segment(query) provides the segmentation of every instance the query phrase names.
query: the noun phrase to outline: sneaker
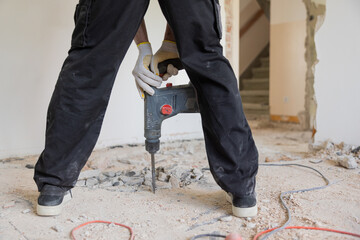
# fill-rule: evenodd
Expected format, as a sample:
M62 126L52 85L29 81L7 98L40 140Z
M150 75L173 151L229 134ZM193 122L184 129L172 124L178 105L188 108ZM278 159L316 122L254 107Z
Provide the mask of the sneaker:
M60 187L55 186L51 185L45 185L41 191L41 192L38 198L37 205L37 214L40 216L55 216L60 214L62 210L63 205L72 198L72 195L70 190L65 190Z
M242 218L249 217L253 217L257 215L257 208L256 199L255 195L251 195L243 197L235 197L230 193L226 193L225 191L225 196L227 201L232 204L232 211L234 216L239 217L244 217Z

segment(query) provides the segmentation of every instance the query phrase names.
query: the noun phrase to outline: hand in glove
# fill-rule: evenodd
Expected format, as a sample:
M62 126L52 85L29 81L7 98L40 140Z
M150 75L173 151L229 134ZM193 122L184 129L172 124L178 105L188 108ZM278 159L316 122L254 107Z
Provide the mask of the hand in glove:
M152 58L151 63L151 71L160 76L162 73L162 79L165 81L172 76L177 75L179 70L183 68L179 59L179 55L177 49L176 43L172 41L164 40L162 45L160 48ZM174 64L168 64L164 74L159 69L159 63L165 62L163 61L173 62ZM175 62L179 63L175 65Z
M145 95L144 96L144 91L148 93L149 95L153 95L154 91L151 86L157 87L161 87L160 86L162 82L162 78L158 76L151 72L149 68L151 61L153 55L152 52L151 46L149 42L143 42L138 45L139 52L139 56L136 63L135 67L132 73L134 75L137 88L139 92L141 98L144 99Z

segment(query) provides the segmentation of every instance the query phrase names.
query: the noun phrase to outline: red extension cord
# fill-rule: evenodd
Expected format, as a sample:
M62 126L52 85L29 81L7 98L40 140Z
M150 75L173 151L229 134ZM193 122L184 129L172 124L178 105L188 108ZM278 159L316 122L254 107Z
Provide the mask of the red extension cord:
M74 235L74 232L79 229L89 224L96 223L101 223L114 224L128 229L130 233L130 239L128 240L134 240L134 236L135 238L133 231L131 227L124 225L119 223L106 221L99 220L96 220L92 221L86 222L74 228L71 232L71 236L73 240L77 240L76 239Z
M114 224L128 229L130 233L130 239L128 240L134 240L135 235L131 227L118 223L114 222L98 220L94 220L96 221L92 221L86 222L74 228L71 232L71 236L73 240L77 240L76 239L74 235L75 231L89 224L97 223L101 223ZM297 229L316 230L325 231L337 233L344 234L360 238L360 234L357 234L343 231L326 228L309 227L303 226L291 226L284 228L287 229ZM262 235L270 232L278 228L273 228L259 233L252 239L254 240L258 240L258 238Z
M324 228L311 227L301 226L288 226L290 227L285 227L285 229L301 229L314 230L318 230L332 232L344 234L349 235L360 238L360 234L358 234L342 231L332 229ZM258 233L253 239L253 240L257 240L261 235L265 234L274 230L278 228L274 228Z

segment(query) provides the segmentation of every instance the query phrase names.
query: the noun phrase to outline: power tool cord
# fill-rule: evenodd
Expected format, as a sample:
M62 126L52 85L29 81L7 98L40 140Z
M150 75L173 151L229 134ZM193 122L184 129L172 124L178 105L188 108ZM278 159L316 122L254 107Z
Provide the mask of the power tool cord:
M294 193L305 192L323 189L333 184L318 170L308 166L299 164L258 164L261 166L296 166L306 168L313 170L319 174L326 182L325 186L309 188L308 189L294 190L285 192L281 192L280 197L281 202L287 212L287 220L285 224L280 227L276 228L269 229L259 233L252 240L257 240L261 235L266 234L261 240L265 240L270 236L284 229L300 229L317 230L326 231L344 234L354 236L360 238L360 234L351 233L332 229L324 228L311 227L301 226L288 226L291 220L291 213L284 200L284 195ZM89 224L96 223L101 223L114 224L128 229L130 233L130 240L134 240L134 233L131 227L118 223L106 221L96 220L94 221L86 222L74 228L71 232L71 237L75 240L75 236L74 235L75 231ZM214 234L203 234L192 237L191 240L195 240L201 238L207 237L211 237L226 238L226 235Z
M300 229L317 230L326 231L344 234L353 236L360 237L360 235L358 234L347 232L332 229L324 228L311 227L299 226L288 226L291 221L291 214L289 209L284 200L284 195L294 193L305 192L323 189L333 184L334 183L330 183L329 179L322 174L321 172L314 168L305 165L299 164L294 164L288 163L290 164L258 164L261 166L296 166L310 169L316 172L325 180L326 184L325 186L316 187L305 189L288 191L286 192L281 192L280 197L281 202L287 212L287 219L286 223L281 226L281 227L269 229L265 231L258 233L252 240L257 240L260 236L267 233L261 240L265 240L272 235L284 229ZM190 239L193 240L205 237L214 237L227 238L223 235L209 234L201 234L203 235L198 235Z
M74 236L75 231L87 225L95 223L101 223L112 224L120 226L128 229L130 233L130 237L129 240L134 240L135 236L133 231L131 227L118 223L114 222L98 220L96 220L92 221L86 222L76 227L72 230L70 234L72 239L75 240L76 240L75 235Z
M290 222L292 217L289 209L284 200L284 195L295 193L312 191L326 188L331 185L329 179L324 176L321 172L314 168L305 165L299 164L294 164L288 163L290 164L258 164L261 166L296 166L310 169L316 172L325 180L326 184L326 185L323 186L310 188L297 190L293 190L285 192L281 192L280 197L281 202L287 212L287 221L280 227L276 229L275 229L263 237L261 240L265 240L266 239L270 236L284 229L288 226Z

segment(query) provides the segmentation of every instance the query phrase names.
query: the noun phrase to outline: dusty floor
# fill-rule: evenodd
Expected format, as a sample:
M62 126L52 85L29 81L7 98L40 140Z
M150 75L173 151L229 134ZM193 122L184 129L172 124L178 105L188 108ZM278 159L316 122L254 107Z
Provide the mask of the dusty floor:
M135 232L137 240L181 240L189 239L197 234L214 233L227 234L231 232L238 232L246 239L252 239L256 233L283 223L286 219L286 213L279 201L279 192L325 185L324 180L313 171L297 167L270 167L260 166L257 178L257 188L259 212L258 217L251 219L243 219L231 217L231 206L227 203L221 190L214 182L208 169L203 140L188 141L162 144L161 151L157 156L157 167L167 167L177 163L176 168L201 169L201 179L194 177L180 188L165 182L157 182L161 188L154 194L150 192L149 186L143 185L135 187L124 184L102 185L96 183L92 186L74 187L73 192L74 198L65 205L62 215L55 217L39 217L34 214L34 207L38 193L32 179L33 169L26 168L35 163L37 156L32 156L21 159L8 159L0 161L0 239L70 239L70 230L82 223L93 220L113 221L131 226ZM332 228L360 234L360 168L348 169L338 166L334 159L347 150L328 145L329 150L311 153L307 150L311 133L302 131L291 125L270 124L257 121L250 121L260 154L260 162L275 161L303 164L314 167L323 173L334 184L323 190L294 194L287 198L293 218L290 225L312 226ZM139 172L149 166L149 156L141 145L137 146L131 145L95 151L84 170L97 169L101 172ZM88 225L76 233L76 239L129 239L127 230L113 225L103 224ZM268 239L356 239L349 236L317 231L301 230L285 230ZM355 159L359 162L358 154Z

